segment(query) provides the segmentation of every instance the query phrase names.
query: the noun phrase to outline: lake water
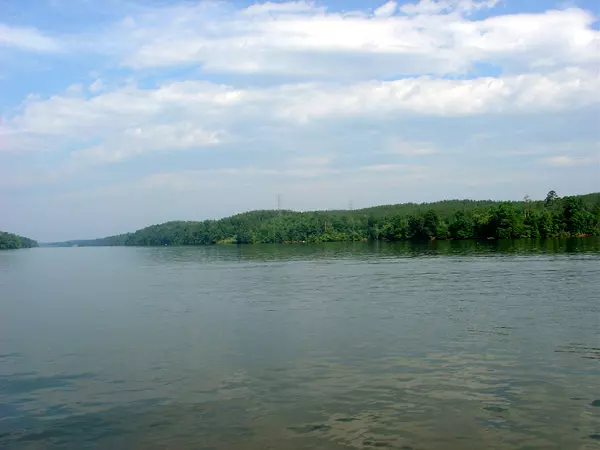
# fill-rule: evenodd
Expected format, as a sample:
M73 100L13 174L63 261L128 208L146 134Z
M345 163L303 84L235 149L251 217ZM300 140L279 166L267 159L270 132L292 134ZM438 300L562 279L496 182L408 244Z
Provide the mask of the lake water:
M359 244L188 247L182 248L46 248L0 252L0 448L5 449L372 449L600 449L600 238L570 240L493 242L442 242L423 245Z

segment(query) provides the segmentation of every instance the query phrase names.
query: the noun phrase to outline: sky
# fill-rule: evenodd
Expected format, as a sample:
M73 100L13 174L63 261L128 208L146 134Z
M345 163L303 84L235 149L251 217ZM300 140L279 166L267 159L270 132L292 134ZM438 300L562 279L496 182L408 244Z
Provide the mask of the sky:
M171 220L204 220L255 209L283 208L299 210L357 208L373 205L461 198L507 200L542 198L553 188L560 196L600 191L600 4L593 0L444 0L378 1L356 0L254 2L250 1L131 0L0 0L0 230L18 233L44 242L112 235Z

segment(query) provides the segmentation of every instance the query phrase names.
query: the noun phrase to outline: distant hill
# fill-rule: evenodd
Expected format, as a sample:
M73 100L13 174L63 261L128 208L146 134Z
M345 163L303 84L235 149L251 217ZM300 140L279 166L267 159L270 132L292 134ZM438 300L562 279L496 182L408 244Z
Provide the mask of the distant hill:
M239 243L331 242L335 241L457 239L527 238L600 234L600 193L560 198L552 190L544 201L518 201L502 202L487 200L447 200L430 203L411 203L377 206L356 210L342 210L297 212L293 211L261 210L243 213L217 220L193 221L173 221L144 228L134 232L92 240L79 240L50 244L64 246L130 246L207 245L221 243Z
M24 237L18 235L0 231L0 250L9 249L13 249L28 248L37 247L38 245L37 241Z

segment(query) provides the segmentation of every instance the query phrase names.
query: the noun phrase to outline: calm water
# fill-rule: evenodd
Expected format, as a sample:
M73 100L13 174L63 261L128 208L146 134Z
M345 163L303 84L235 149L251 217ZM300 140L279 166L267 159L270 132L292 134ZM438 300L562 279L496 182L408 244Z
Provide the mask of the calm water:
M0 252L0 448L5 449L356 449L379 448L418 449L600 449L600 239L593 238L539 242L473 243L441 243L426 245L221 246L198 248L48 248Z

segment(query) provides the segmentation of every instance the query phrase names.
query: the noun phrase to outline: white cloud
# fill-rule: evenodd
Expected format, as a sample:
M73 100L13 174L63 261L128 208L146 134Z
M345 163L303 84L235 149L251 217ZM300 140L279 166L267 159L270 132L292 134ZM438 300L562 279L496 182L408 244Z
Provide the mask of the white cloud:
M56 39L45 35L33 28L14 27L6 25L0 24L0 49L2 46L13 47L21 50L37 52L56 52L62 48Z
M278 13L300 13L313 12L319 9L313 1L290 1L292 2L276 3L271 2L261 3L256 3L251 5L242 11L243 14L251 16L258 15Z
M401 164L376 164L372 165L369 165L361 167L361 170L372 172L381 172L400 171L404 171L408 170L412 168L412 166Z
M380 18L393 16L396 11L398 6L397 2L392 0L385 3L379 7L374 10L374 16Z
M249 133L267 127L269 135L288 127L321 125L323 120L331 120L341 123L346 120L376 121L420 116L456 117L486 115L542 114L559 111L571 111L600 104L600 78L593 73L579 69L567 69L546 75L535 74L467 80L436 79L425 77L392 81L374 81L354 84L308 83L244 89L200 81L169 82L151 90L129 85L88 97L79 87L69 88L63 94L44 99L33 97L26 101L17 114L4 120L1 149L15 152L31 150L62 150L70 148L74 158L89 162L113 162L151 152L198 148L228 141L243 146ZM432 148L417 142L400 142L385 150L406 155L421 155L431 152Z
M325 166L331 164L331 157L327 156L319 155L321 156L305 156L296 158L292 161L292 165L301 167L312 166Z
M413 156L419 156L430 155L438 152L438 150L431 142L416 142L400 140L396 138L391 138L380 153L384 154L406 156L412 157Z
M383 4L370 15L352 15L327 11L311 3L299 2L254 5L245 10L223 12L213 3L187 7L165 8L138 16L110 33L115 37L114 47L124 53L124 64L133 68L199 65L205 71L236 73L260 73L351 78L385 77L423 73L438 74L465 74L481 63L499 66L506 72L550 72L566 65L594 68L600 63L600 31L593 29L594 15L581 9L550 10L542 13L498 15L479 20L469 20L468 13L474 10L495 5L496 1L475 2L464 0L438 2L422 1L415 5L405 4L401 8L406 15L393 15L396 5L393 1Z
M85 164L106 163L112 163L140 155L161 151L186 150L218 144L220 140L220 133L205 131L188 122L173 124L157 124L143 128L139 127L127 129L121 134L113 136L106 142L100 145L72 152L72 157L77 161Z
M554 166L568 166L591 165L597 165L599 170L598 174L600 177L600 156L592 157L579 157L567 156L563 155L561 156L557 156L549 157L542 160L546 164Z
M101 79L97 79L92 83L90 84L89 88L88 88L90 92L95 93L99 92L100 91L104 88L104 84L102 80Z
M475 10L491 8L495 7L502 0L481 0L477 1L471 0L421 0L417 3L407 3L401 6L400 9L403 13L411 15L430 15L457 11L463 13L468 13Z
M498 78L481 78L470 80L433 79L426 77L385 82L375 81L325 90L306 87L294 92L287 92L288 100L281 105L282 117L302 122L322 117L343 116L366 116L379 117L391 114L416 114L452 117L485 114L505 114L540 112L568 109L598 104L600 100L600 79L595 73L576 69L570 69L547 75L532 74Z

